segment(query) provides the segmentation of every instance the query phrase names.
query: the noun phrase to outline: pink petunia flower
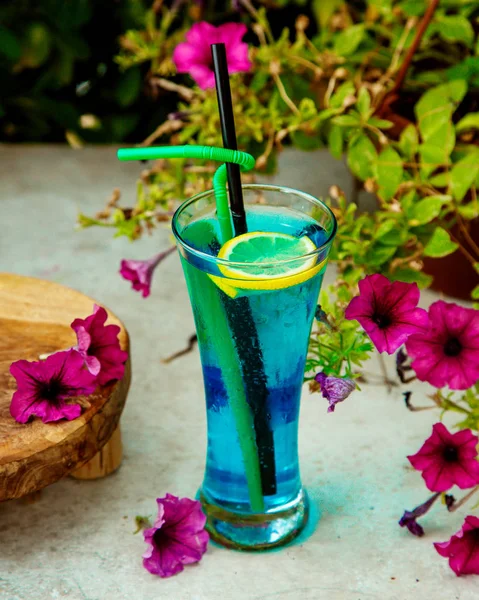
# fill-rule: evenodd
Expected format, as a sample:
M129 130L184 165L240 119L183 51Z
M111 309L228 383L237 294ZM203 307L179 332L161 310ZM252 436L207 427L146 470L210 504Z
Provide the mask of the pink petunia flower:
M179 498L168 493L164 498L158 498L158 516L153 526L144 531L144 538L149 547L143 556L143 565L150 573L164 577L169 577L183 570L184 565L200 561L202 555L206 552L209 536L205 529L206 517L202 510L200 502L185 498Z
M81 413L81 405L69 402L70 397L91 394L95 388L95 378L84 366L83 359L77 351L73 350L58 352L49 356L45 361L31 362L22 359L11 364L10 371L17 383L17 390L13 395L10 407L10 413L19 423L25 423L33 416L40 417L44 423L64 419L71 420L77 418Z
M479 483L479 464L476 447L479 440L468 428L451 434L442 423L436 423L433 427L433 432L416 454L407 457L413 467L418 470L422 471L422 476L429 490L437 492L448 491L454 484L463 489L472 487Z
M434 543L434 547L440 555L449 559L449 565L457 576L469 574L479 574L479 517L469 515L466 517L461 530L452 536L449 541L438 543Z
M379 352L394 353L406 340L412 334L424 330L428 325L427 311L417 307L420 294L419 289L416 283L407 283L396 281L391 283L386 277L380 274L367 275L359 284L360 294L351 300L345 312L345 317L350 320L355 319L360 323Z
M408 353L413 359L411 366L421 381L427 381L432 385L439 388L447 385L452 390L464 390L475 384L479 379L479 311L439 300L433 303L429 309L429 327L427 331L412 335L406 342L406 348Z
M132 288L137 291L141 291L144 298L148 297L150 294L151 282L154 271L161 261L170 254L175 251L176 247L174 246L158 254L148 260L127 260L125 259L121 261L120 275L127 280L132 281Z
M186 42L180 44L174 49L173 60L179 73L189 73L201 89L214 88L215 84L210 45L216 43L225 43L229 73L246 72L250 70L251 64L248 58L248 45L241 41L247 31L246 25L239 23L226 23L217 27L205 22L198 22L193 25L186 35Z
M104 325L108 317L105 309L94 304L94 313L85 319L75 319L71 325L77 336L77 350L83 358L88 371L93 375L97 376L97 384L103 385L113 380L118 380L123 377L125 368L124 364L128 357L127 352L121 350L118 338L120 327L116 325Z
M320 385L322 396L327 399L329 403L328 412L334 412L336 404L345 400L356 387L354 381L348 378L340 378L329 376L322 372L315 375L315 379Z

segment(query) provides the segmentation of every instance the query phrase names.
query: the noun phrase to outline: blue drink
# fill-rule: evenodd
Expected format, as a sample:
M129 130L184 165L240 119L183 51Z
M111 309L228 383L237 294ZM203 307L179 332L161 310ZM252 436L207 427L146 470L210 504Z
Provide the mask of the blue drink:
M307 505L300 478L297 447L299 408L309 337L327 257L335 231L334 217L326 206L306 194L272 186L244 186L248 232L270 232L300 238L306 235L315 251L305 256L296 256L287 277L281 276L281 266L271 265L271 272L260 263L242 265L243 276L235 278L236 272L218 258L220 234L214 212L214 196L210 193L202 194L182 205L175 216L174 225L196 324L203 371L207 410L208 446L204 480L199 495L208 518L208 528L213 538L226 545L246 549L262 549L282 544L298 534L307 519ZM237 411L241 399L249 415L250 436L246 438L237 424L245 415Z

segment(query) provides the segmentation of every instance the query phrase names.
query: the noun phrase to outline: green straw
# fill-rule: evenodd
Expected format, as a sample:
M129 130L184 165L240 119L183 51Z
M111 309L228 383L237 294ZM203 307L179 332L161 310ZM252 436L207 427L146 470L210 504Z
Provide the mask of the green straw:
M185 146L172 146L129 148L118 150L117 155L119 160L125 161L130 160L137 160L187 158L218 161L218 162L238 164L242 170L247 171L253 169L255 165L254 157L244 152L217 147L184 145ZM226 164L222 164L216 171L213 180L213 186L216 202L217 216L220 228L220 243L223 244L233 237L233 231L231 215L228 202L228 195L226 187L227 177Z
M255 436L254 420L246 396L241 370L237 368L237 362L230 359L235 356L236 351L227 320L220 317L224 313L223 306L218 296L215 284L208 278L200 278L195 268L181 257L184 266L187 273L187 285L197 292L201 290L203 307L202 316L202 324L198 332L198 340L206 334L215 351L221 371L225 388L233 415L242 454L251 508L254 512L260 513L264 512L264 503L259 456Z
M255 512L264 512L264 506L258 450L255 439L253 414L247 400L241 373L237 361L230 360L235 354L235 348L222 305L214 291L215 283L198 281L194 270L185 262L188 273L187 281L195 282L195 288L201 288L203 293L208 294L208 302L204 301L206 326L210 332L215 332L211 339L215 346L235 423L243 458L251 508ZM243 171L251 170L255 164L254 157L244 152L215 147L185 145L181 146L146 147L123 149L118 150L118 159L123 161L134 160L189 158L220 161L224 163L238 164ZM222 164L215 172L213 183L222 245L234 236L226 186L227 178L226 164Z

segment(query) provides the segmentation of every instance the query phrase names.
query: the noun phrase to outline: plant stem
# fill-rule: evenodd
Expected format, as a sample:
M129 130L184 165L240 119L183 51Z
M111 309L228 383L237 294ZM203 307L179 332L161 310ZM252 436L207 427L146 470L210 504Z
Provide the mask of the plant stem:
M473 265L477 262L475 258L463 247L458 239L454 236L450 230L449 229L449 234L452 240L453 241L457 244L458 244L459 248L458 248L472 265ZM447 226L444 227L445 223L441 223L442 226L447 230Z
M388 394L392 391L393 383L389 378L386 365L383 356L380 354L378 355L380 367L383 377L383 382L387 387Z
M251 0L240 0L240 2L255 20L264 30L270 44L274 43L274 38L267 22L265 23L262 21L258 12L254 7L250 1Z
M291 99L288 95L279 75L276 73L272 73L272 76L275 82L281 97L291 110L294 114L299 114L299 110Z
M417 29L415 37L398 72L393 88L389 91L388 95L390 96L398 92L403 83L410 65L413 57L432 18L439 4L439 0L431 0Z
M195 333L188 338L188 342L186 346L181 350L176 352L161 360L162 364L168 364L172 362L178 358L187 354L191 352L197 343L198 339Z
M461 232L473 250L478 256L479 261L479 247L471 236L465 225L464 220L458 210L457 213L457 222Z
M449 512L453 512L455 511L467 502L475 493L479 491L479 485L470 490L466 495L457 502L453 504L450 508L448 508Z

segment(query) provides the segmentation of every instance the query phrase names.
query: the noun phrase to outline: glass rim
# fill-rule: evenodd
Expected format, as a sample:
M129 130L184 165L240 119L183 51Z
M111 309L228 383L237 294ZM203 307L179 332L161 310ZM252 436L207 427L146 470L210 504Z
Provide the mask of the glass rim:
M332 226L327 238L320 246L316 247L314 251L291 258L269 262L261 263L261 267L266 269L295 263L302 259L309 260L319 255L332 242L337 230L337 223L335 215L330 208L321 200L305 192L284 186L269 184L255 184L242 184L242 190L259 190L269 192L274 192L287 193L304 199L324 210L331 220ZM180 214L192 204L206 197L214 196L214 190L210 189L203 192L198 193L182 203L176 210L172 219L172 231L174 236L177 241L183 248L196 257L207 262L245 270L252 266L252 262L239 262L213 256L205 252L199 250L187 243L182 237L178 229L177 224Z

